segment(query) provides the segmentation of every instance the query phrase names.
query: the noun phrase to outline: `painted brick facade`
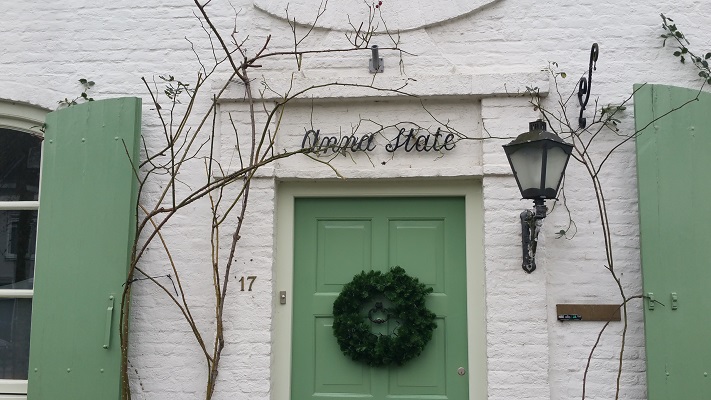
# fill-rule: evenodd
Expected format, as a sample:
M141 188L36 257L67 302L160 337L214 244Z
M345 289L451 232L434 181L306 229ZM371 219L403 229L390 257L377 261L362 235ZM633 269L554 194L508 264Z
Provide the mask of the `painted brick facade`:
M401 47L416 55L403 55L405 76L399 71L397 55L382 51L386 70L374 81L387 86L408 76L418 78L408 88L424 98L429 111L475 138L516 136L538 115L520 93L528 86L538 86L552 109L559 100L554 83L543 70L554 60L569 77L558 82L566 97L587 67L590 46L595 40L600 46L600 56L594 76L590 106L620 103L631 95L633 83L651 82L698 88L700 82L693 67L681 65L661 43L660 11L674 18L699 51L711 51L711 15L706 0L643 2L620 1L546 2L498 0L472 10L438 14L432 21L417 22L431 5L418 2L412 17L392 16L408 30L401 33ZM346 178L392 180L406 178L423 182L477 177L483 184L484 245L487 382L488 399L567 399L580 397L585 361L603 323L560 323L555 318L556 303L615 303L621 300L615 284L606 270L602 234L591 182L580 165L571 160L565 186L565 201L578 230L570 241L554 234L568 225L568 214L560 203L545 221L537 271L527 276L521 269L519 212L530 205L519 194L501 148L509 139L466 140L442 159L430 154L398 153L391 159L381 148L368 159L362 155L334 160L334 165ZM0 38L0 98L55 108L58 100L78 94L77 78L96 80L93 97L137 96L144 98L143 133L149 147L159 146L160 126L141 78L169 74L190 82L199 70L187 36L202 57L209 56L208 42L193 13L194 5L188 1L140 1L104 2L71 0L62 2L4 2ZM282 333L273 329L278 278L275 274L277 185L280 180L335 180L333 170L299 155L262 169L254 182L226 310L226 340L216 399L282 400L273 398L273 340ZM134 399L189 399L203 397L206 368L203 356L181 314L156 287L143 283L135 285L130 358ZM603 168L602 180L607 197L617 266L627 295L641 294L634 142L620 147ZM207 336L214 327L209 257L209 210L203 202L170 224L166 239L182 242L174 251L195 317ZM317 93L315 123L333 131L356 122L360 114L391 122L406 119L432 124L417 102L393 96L367 94L344 88ZM244 0L233 2L238 17L227 3L215 0L208 9L217 25L229 33L235 23L240 35L250 34L249 50L256 50L270 33L270 50L289 49L292 40L289 24L262 10L275 10L277 6ZM367 67L370 52L305 57L296 81L301 84L336 80L369 82ZM641 300L630 303L621 399L646 399L644 332ZM588 379L588 398L613 398L622 324L609 326L594 357ZM249 117L236 84L221 101L218 157L224 165L237 166L227 114L243 122ZM279 149L298 146L313 106L306 100L290 108L277 141ZM267 61L259 72L274 87L283 88L294 69L292 58ZM317 29L302 47L346 46L343 31ZM169 267L159 247L153 248L143 262L148 273L165 274ZM590 152L599 161L620 138L607 134ZM253 292L237 292L239 276L257 275ZM187 184L204 181L204 167L186 170L183 178ZM629 106L620 125L623 133L633 132L633 113ZM345 13L364 4L332 4L333 12ZM157 185L146 190L144 201L150 201L160 189ZM372 42L387 47L389 38L379 35ZM577 119L577 102L572 101L569 116ZM389 20L388 0L381 6L384 19ZM307 16L309 2L295 7ZM436 7L457 7L442 1ZM196 107L207 108L208 98Z

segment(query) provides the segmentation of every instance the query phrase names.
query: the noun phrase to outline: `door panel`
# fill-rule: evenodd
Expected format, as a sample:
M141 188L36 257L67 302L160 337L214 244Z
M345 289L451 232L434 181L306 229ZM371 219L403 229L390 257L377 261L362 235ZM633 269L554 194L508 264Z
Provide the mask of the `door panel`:
M361 271L363 265L368 265L372 257L371 253L372 229L370 221L325 220L327 221L318 221L318 247L319 251L317 265L318 270L316 275L318 292L322 293L327 292L339 291L343 283L351 280L356 271ZM348 253L348 257L343 256Z
M390 221L390 227L389 236L392 242L389 251L390 266L408 266L408 273L417 277L422 282L432 287L435 293L442 293L444 289L444 221L440 220Z
M467 367L467 343L464 198L298 198L295 202L294 277L294 312L292 354L292 400L316 399L333 400L357 397L376 399L396 398L404 400L427 399L466 399L468 395L468 379L457 374L458 367ZM332 305L343 286L359 272L373 269L385 271L396 265L403 267L408 273L434 289L427 302L428 308L437 314L437 329L421 355L402 366L376 368L355 362L343 355L332 332ZM385 324L372 326L373 331L385 334L391 333L398 326L394 320Z
M401 367L392 368L390 372L392 376L389 382L389 394L400 396L408 395L412 398L418 399L417 395L430 395L434 394L445 395L447 392L445 375L447 371L446 366L447 356L446 351L444 318L438 317L436 321L437 325L432 338L420 356ZM453 372L456 376L456 366ZM441 397L451 399L455 397ZM459 380L465 381L464 377ZM466 396L461 398L466 399Z
M356 363L342 363L343 356L336 341L333 337L332 324L334 319L330 317L316 317L316 323L314 340L315 354L315 392L320 393L369 393L371 384L370 372L367 366ZM340 368L333 368L336 364Z

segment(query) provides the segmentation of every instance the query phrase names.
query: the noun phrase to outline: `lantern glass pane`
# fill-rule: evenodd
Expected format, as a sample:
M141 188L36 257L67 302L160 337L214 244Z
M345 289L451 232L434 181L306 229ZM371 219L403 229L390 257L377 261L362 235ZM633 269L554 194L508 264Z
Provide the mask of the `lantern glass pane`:
M547 156L547 164L545 188L554 190L557 193L569 155L561 148L556 146L548 149Z
M541 184L542 152L539 146L530 146L528 147L522 147L518 149L509 156L522 191L533 188L538 190Z

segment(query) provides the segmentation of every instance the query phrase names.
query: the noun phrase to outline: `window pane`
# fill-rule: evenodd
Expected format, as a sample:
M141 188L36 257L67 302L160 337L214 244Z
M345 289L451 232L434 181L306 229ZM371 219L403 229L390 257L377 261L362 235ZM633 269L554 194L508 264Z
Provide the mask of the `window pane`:
M559 147L553 147L548 149L547 156L547 166L545 187L553 189L557 193L561 181L568 157L565 151Z
M33 289L33 283L35 256L37 210L28 211L0 211L0 289Z
M531 188L535 189L539 189L541 185L542 149L526 147L523 148L519 147L514 153L510 154L511 161L522 190Z
M0 128L0 201L33 201L38 199L39 185L40 161L41 140L37 137L27 133Z
M31 310L31 299L0 299L0 379L15 379L26 380L28 376L30 334Z

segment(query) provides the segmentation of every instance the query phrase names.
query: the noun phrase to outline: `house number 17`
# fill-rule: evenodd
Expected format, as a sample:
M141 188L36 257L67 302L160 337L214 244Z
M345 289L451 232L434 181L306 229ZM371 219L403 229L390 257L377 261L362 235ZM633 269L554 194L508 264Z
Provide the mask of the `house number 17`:
M248 281L247 290L248 291L252 291L252 287L257 277L255 276L247 276L245 280L245 278L243 275L239 280L241 287L240 286L240 291L245 291L245 281Z

